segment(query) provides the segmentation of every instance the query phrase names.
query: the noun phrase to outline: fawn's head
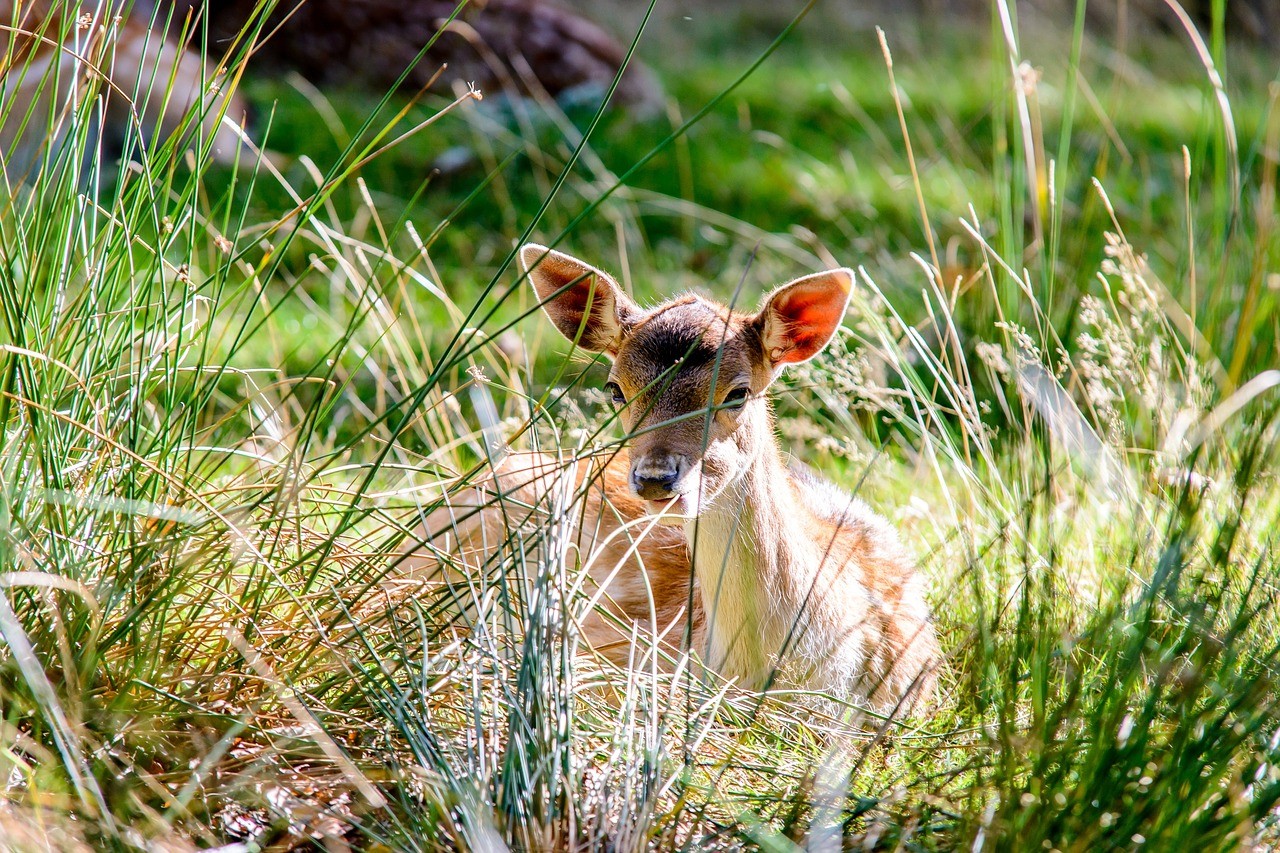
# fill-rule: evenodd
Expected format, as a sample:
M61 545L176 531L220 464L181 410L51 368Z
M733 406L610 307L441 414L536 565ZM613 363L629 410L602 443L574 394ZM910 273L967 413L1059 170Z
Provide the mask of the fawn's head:
M786 365L811 359L828 343L842 319L854 279L850 269L838 269L803 277L772 291L757 314L740 313L698 296L680 296L649 310L638 307L607 274L572 257L533 243L522 247L520 257L545 311L561 333L585 350L605 353L613 361L607 388L630 435L631 486L651 509L678 523L707 507L772 441L770 416L765 391Z

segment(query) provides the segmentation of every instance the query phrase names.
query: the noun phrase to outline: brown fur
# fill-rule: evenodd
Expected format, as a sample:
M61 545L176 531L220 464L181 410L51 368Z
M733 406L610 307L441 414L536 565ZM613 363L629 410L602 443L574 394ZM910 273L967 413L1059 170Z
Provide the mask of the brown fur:
M571 478L559 462L541 454L511 456L465 504L484 508L462 532L459 550L473 567L506 532L546 518L547 507L571 528L592 594L599 592L606 607L583 624L583 634L596 649L622 664L630 658L627 638L633 629L678 648L688 633L692 647L712 668L754 690L779 680L891 711L923 707L931 701L940 657L921 578L890 524L859 500L814 475L788 472L776 441L766 390L786 364L808 359L826 345L843 315L853 275L845 269L813 275L776 290L756 315L741 314L695 296L680 297L647 312L636 306L606 274L565 255L527 245L521 257L549 316L565 335L614 359L610 379L626 402L620 417L630 433L629 452L606 462L574 462ZM542 511L498 512L491 498L506 491L518 506L542 505ZM692 581L692 622L686 622Z
M426 522L434 547L452 552L451 570L478 576L492 551L509 538L531 541L531 534L544 529L551 514L568 519L576 562L585 569L582 595L596 598L603 607L589 614L581 627L582 638L591 649L621 666L630 661L632 629L649 639L659 639L667 652L677 652L685 642L686 615L689 611L691 570L684 535L679 529L652 523L639 500L626 487L626 461L624 455L567 464L541 453L521 453L508 456L485 481L450 500L448 507L433 514ZM558 512L561 502L571 504L567 512ZM700 612L694 619L695 631L700 630Z

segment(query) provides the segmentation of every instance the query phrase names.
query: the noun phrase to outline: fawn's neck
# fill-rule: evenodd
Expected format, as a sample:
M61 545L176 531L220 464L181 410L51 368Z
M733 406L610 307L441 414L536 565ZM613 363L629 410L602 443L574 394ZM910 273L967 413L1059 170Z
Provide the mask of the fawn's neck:
M755 438L756 451L744 472L693 519L685 524L705 611L708 662L726 676L739 678L743 686L759 688L777 664L779 655L800 641L810 620L810 596L822 559L815 549L815 519L799 499L766 416Z

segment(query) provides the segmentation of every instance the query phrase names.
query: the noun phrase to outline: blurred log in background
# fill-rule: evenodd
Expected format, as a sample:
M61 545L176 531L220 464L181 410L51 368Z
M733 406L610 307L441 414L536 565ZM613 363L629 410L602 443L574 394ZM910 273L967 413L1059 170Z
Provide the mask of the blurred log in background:
M483 92L506 91L555 97L579 88L603 97L626 59L626 45L593 21L585 8L581 13L544 0L473 0L460 9L456 0L283 0L270 15L254 58L254 69L295 71L318 85L355 82L383 91L406 73L401 87L412 92L427 86L445 65L435 84L442 91L473 83ZM171 0L177 21L190 12L206 14L214 43L228 43L249 21L259 3L254 0ZM635 110L648 111L660 104L661 92L655 78L637 62L623 73L614 101ZM424 55L421 51L435 37L436 41Z

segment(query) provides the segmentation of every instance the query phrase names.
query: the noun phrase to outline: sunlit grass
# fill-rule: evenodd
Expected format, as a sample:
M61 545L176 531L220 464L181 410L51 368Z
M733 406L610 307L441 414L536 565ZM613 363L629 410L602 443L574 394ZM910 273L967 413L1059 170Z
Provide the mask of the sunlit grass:
M1244 189L1230 199L1212 162L1224 149L1200 64L1183 43L1161 44L1141 90L1112 81L1090 35L1077 70L1090 89L1067 110L1069 38L1038 35L1023 57L1043 69L1030 119L1018 121L1006 46L960 40L931 56L897 48L896 26L886 26L899 90L892 91L873 34L859 53L805 52L824 40L801 29L737 89L725 90L758 56L738 53L666 82L682 117L721 97L703 119L672 138L679 117L642 125L611 115L582 146L593 113L562 115L555 104L386 103L280 83L250 83L272 159L216 171L174 146L152 146L140 166L117 169L96 151L87 120L63 156L0 204L0 582L1 834L45 844L135 849L157 839L379 849L818 847L823 842L924 849L1229 849L1267 838L1280 796L1274 594L1276 328L1270 101L1259 87L1231 90ZM791 377L779 401L779 429L795 452L894 519L926 571L948 665L935 714L881 728L805 696L745 694L685 666L675 676L612 668L579 647L574 563L538 551L560 525L495 543L485 573L442 585L411 551L427 516L484 470L496 439L571 455L616 443L596 367L567 355L509 260L527 230L551 240L590 211L563 239L649 299L686 287L743 297L832 261L864 267L848 327L830 353ZM1027 156L1055 160L1052 199L1027 190ZM387 141L440 112L439 121L353 169ZM933 229L940 270L934 270L917 198ZM463 166L432 177L446 152ZM912 181L899 105L919 178Z

